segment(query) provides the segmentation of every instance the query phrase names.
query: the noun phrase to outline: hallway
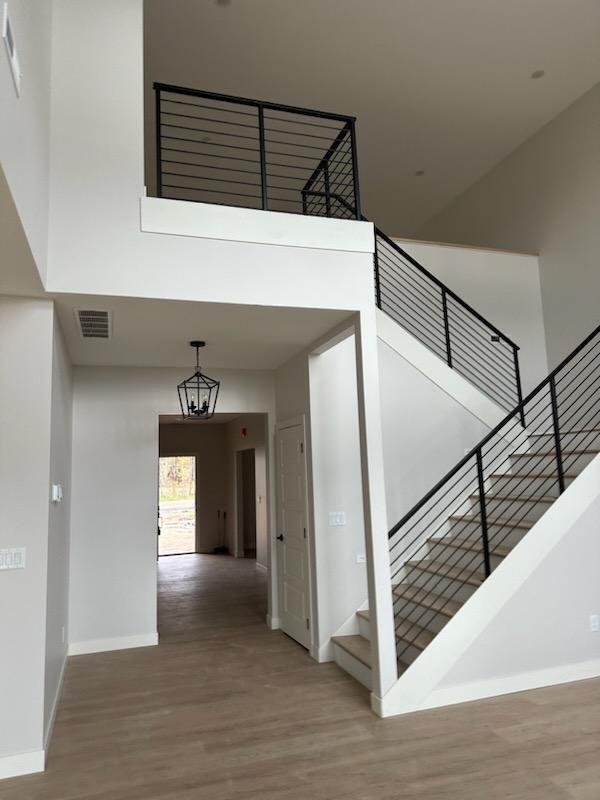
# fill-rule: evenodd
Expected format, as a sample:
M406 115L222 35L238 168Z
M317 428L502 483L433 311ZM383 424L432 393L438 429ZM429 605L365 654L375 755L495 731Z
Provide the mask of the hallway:
M71 658L45 774L0 782L1 800L302 800L351 800L515 798L553 800L598 798L600 791L600 766L596 755L600 726L600 681L593 680L381 721L369 711L367 692L333 664L317 665L302 648L282 634L266 628L266 576L258 572L253 561L222 556L188 555L161 559L159 597L160 646Z

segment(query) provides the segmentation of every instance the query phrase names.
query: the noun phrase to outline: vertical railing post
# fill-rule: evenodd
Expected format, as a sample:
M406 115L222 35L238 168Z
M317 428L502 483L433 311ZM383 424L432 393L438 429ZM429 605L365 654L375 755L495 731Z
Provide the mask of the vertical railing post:
M302 203L302 211L303 215L307 215L307 201L306 192L304 189L301 191Z
M377 232L375 229L374 242L374 265L375 287L375 294L376 304L377 308L381 309L381 298L380 277L379 262L377 242Z
M452 368L452 361L451 346L449 322L447 299L447 291L445 287L442 287L442 302L444 326L446 349L446 355L448 366Z
M559 422L558 408L555 379L554 375L552 375L549 382L552 414L557 470L558 485L560 495L564 492L565 488L564 467L563 467L561 442Z
M327 162L323 167L324 175L325 201L326 201L326 216L331 218L331 204L330 187L329 170L329 166Z
M262 104L259 104L258 109L259 141L260 164L261 180L262 210L268 210L268 205L267 171L266 164L266 150L265 141L264 118L264 110Z
M476 452L477 471L479 494L481 527L485 577L487 578L491 573L491 567L489 546L488 533L487 517L485 493L485 484L483 470L483 464L481 448L478 448Z
M155 111L156 119L155 123L156 147L156 196L160 198L162 195L162 154L161 131L161 105L160 88L155 86Z
M351 141L352 167L353 179L353 184L354 204L356 219L361 220L362 216L360 200L359 182L358 175L358 163L356 141L356 131L355 120L353 120L347 123L350 135Z
M520 372L518 351L519 349L517 345L513 345L513 351L515 375L517 398L518 403L520 406L520 418L522 427L525 427L525 410L522 404L523 398Z

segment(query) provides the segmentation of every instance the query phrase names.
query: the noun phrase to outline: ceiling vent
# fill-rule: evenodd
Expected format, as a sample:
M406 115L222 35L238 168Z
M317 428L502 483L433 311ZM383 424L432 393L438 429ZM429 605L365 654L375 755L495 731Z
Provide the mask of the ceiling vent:
M112 331L112 316L111 312L103 310L92 310L76 309L75 312L80 332L82 338L97 338L106 339L110 338Z

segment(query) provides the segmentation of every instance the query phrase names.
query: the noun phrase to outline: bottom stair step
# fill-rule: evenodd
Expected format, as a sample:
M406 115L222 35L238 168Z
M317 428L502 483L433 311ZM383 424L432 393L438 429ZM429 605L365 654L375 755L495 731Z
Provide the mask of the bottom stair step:
M348 635L344 636L336 636L332 637L333 643L344 650L363 664L370 669L371 663L371 648L370 643L367 639L360 635Z

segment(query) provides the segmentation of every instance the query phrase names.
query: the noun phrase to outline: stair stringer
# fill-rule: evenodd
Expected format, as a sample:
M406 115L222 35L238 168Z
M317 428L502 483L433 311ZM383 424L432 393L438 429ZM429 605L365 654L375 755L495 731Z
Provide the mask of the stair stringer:
M371 694L372 709L381 716L391 716L592 677L600 676L600 642L589 633L586 615L600 610L600 537L596 520L600 513L600 454L580 474L401 676L382 699ZM579 612L570 606L571 595L584 592L584 600Z
M484 393L450 367L438 356L384 312L377 308L376 313L377 337L392 349L465 409L491 429L500 423L506 416L507 412ZM508 426L504 437L512 441L518 434L518 429Z

